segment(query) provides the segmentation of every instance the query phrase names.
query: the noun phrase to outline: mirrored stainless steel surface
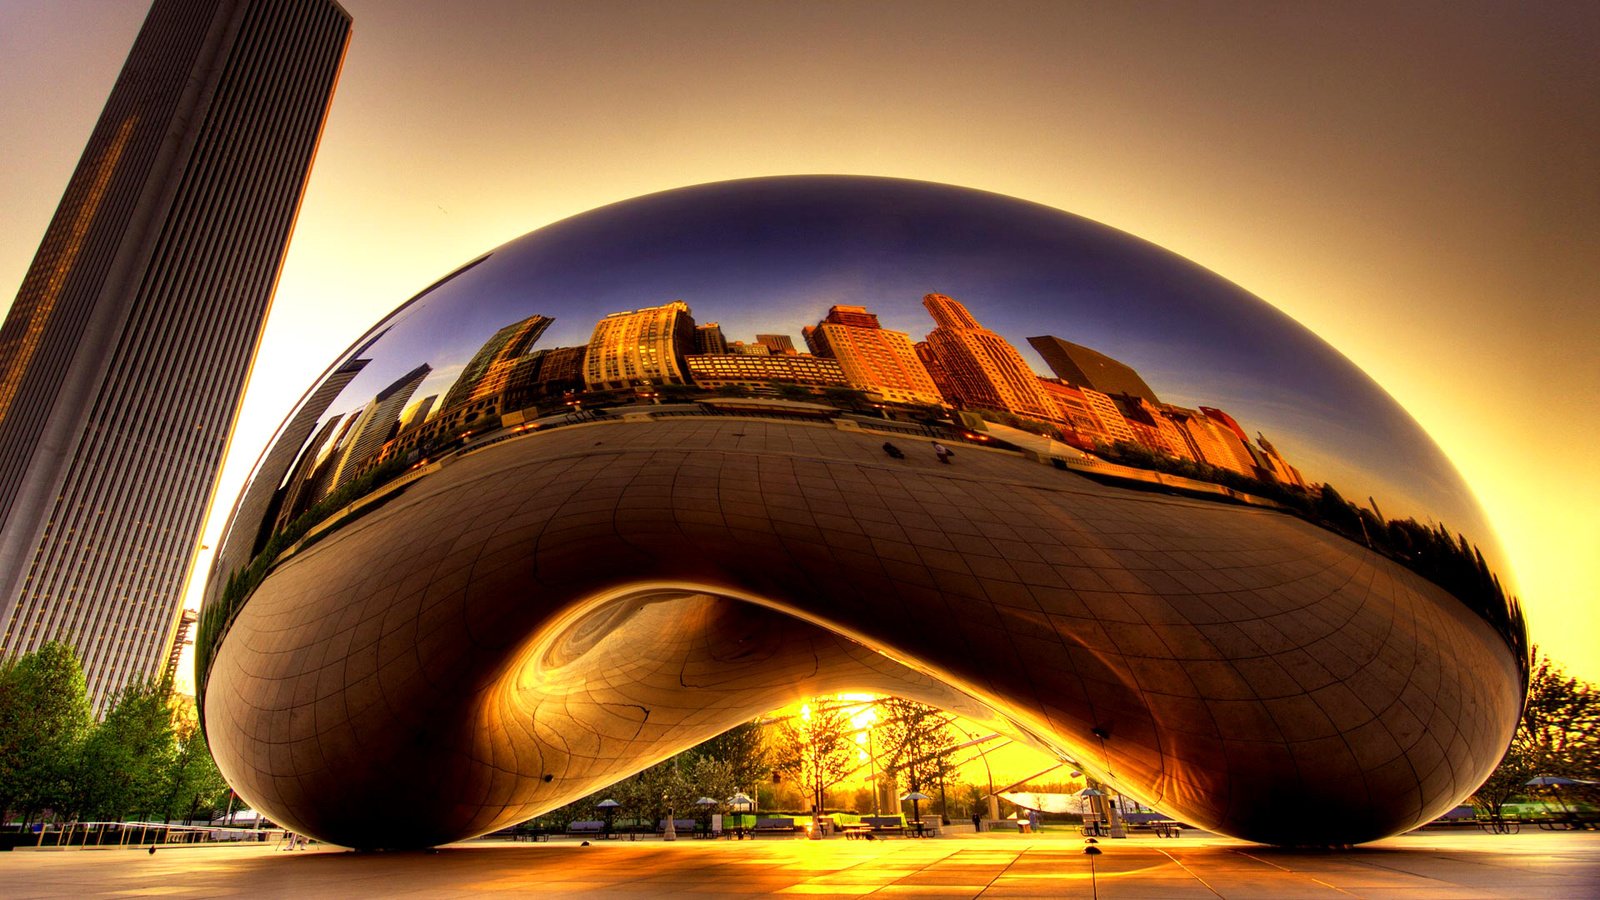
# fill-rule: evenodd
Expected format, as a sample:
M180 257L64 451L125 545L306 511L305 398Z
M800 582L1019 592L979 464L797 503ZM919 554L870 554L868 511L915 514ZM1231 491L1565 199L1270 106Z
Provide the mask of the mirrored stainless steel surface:
M209 581L197 645L207 733L224 773L247 800L296 829L351 846L421 846L486 832L566 802L808 690L875 689L952 707L1056 754L1128 794L1203 827L1270 843L1348 843L1392 834L1438 815L1475 787L1504 750L1522 700L1527 638L1490 530L1466 485L1409 415L1336 351L1270 306L1195 264L1108 227L1031 203L951 186L875 178L791 177L703 185L615 204L538 230L471 261L395 310L331 367L281 428L237 505Z

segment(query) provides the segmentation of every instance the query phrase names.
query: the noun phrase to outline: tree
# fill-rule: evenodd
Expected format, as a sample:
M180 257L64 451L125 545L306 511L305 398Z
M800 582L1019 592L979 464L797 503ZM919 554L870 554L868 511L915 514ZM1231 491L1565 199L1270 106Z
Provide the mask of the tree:
M226 801L230 789L217 767L197 722L190 718L183 718L174 728L175 744L164 779L165 787L162 818L169 821L180 819L191 821L196 818L212 819Z
M64 643L49 642L34 651L0 667L0 817L10 810L20 812L25 823L44 809L60 810L65 804L74 781L74 761L92 720L83 672L73 649Z
M814 399L815 395L812 389L799 384L774 382L769 385L779 398L794 401L802 401Z
M703 794L722 800L738 790L752 790L770 777L773 766L761 726L754 721L741 724L686 751L684 756L695 759L713 759L725 763L733 785L724 794L721 789L713 791L708 787L699 788Z
M950 717L934 707L899 698L887 698L878 705L885 717L882 731L886 753L886 771L897 776L903 776L910 791L917 792L932 787L951 772L949 751L957 742L949 728Z
M1499 817L1505 804L1517 798L1541 796L1539 790L1526 785L1537 776L1560 776L1582 781L1600 781L1600 693L1593 684L1569 676L1561 666L1535 650L1527 701L1515 735L1499 766L1473 795L1473 803L1494 817ZM1593 786L1588 786L1586 799L1593 801Z
M75 796L72 811L86 818L101 820L120 820L133 816L148 818L165 814L170 793L169 780L177 745L169 701L171 684L163 681L130 685L124 689L102 722L84 740L78 759Z
M870 399L866 393L857 389L845 387L825 387L822 392L823 401L834 406L859 411L869 409L871 405Z
M848 717L837 707L828 706L824 700L815 699L803 707L797 722L793 719L782 724L774 761L775 771L796 781L811 799L814 814L820 814L824 807L826 790L844 779L853 769L853 759L857 748L852 738L853 730Z

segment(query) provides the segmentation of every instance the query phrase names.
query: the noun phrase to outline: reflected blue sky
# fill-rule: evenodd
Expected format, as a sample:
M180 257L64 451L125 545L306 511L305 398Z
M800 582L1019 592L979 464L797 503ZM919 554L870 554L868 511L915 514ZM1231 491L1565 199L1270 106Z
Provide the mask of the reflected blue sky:
M416 397L443 392L484 340L504 325L535 313L556 317L539 347L586 344L596 320L607 313L683 299L699 323L718 321L728 339L751 341L757 332L788 334L802 348L801 327L816 323L833 303L867 306L888 327L922 340L934 324L920 304L924 293L945 293L964 303L982 323L1007 338L1040 374L1051 374L1025 338L1048 333L1094 348L1136 368L1165 402L1226 409L1253 435L1259 430L1311 480L1331 482L1353 501L1374 496L1387 516L1447 522L1499 559L1474 497L1438 448L1385 392L1335 350L1279 311L1200 266L1120 231L1052 208L964 188L891 179L810 175L727 182L665 192L596 209L508 242L486 260L393 314L368 334L387 328L366 353L373 361L328 410L349 413L420 362L434 367Z

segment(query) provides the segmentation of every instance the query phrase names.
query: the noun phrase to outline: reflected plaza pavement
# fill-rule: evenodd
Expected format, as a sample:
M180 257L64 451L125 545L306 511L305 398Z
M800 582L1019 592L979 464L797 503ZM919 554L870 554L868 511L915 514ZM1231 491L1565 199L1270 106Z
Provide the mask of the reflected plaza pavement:
M1076 833L966 835L941 839L866 842L785 840L598 843L585 847L574 839L529 845L485 841L447 846L436 852L358 853L321 848L291 856L262 847L167 850L151 856L139 851L15 852L0 858L0 874L8 896L15 898L160 894L167 896L403 896L464 897L491 894L562 896L693 896L795 894L822 896L905 895L923 897L1370 897L1587 897L1600 895L1600 833L1536 833L1504 837L1471 832L1418 832L1343 851L1283 850L1220 837L1140 838L1104 842L1092 865Z

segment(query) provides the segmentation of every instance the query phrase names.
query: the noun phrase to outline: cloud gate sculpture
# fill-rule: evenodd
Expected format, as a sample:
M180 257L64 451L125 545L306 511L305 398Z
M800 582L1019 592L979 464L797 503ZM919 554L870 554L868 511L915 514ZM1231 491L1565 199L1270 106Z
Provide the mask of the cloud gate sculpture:
M1258 842L1346 844L1391 835L1434 818L1474 789L1499 760L1520 712L1526 676L1526 635L1487 524L1455 471L1407 414L1353 365L1293 321L1219 277L1151 244L1061 211L973 190L883 178L791 177L708 184L618 203L548 226L475 259L397 308L332 365L281 428L239 500L210 575L197 644L203 723L220 768L242 797L279 822L328 841L362 848L423 847L495 830L573 800L800 695L847 690L889 692L953 710L1054 754L1130 796L1192 824Z

